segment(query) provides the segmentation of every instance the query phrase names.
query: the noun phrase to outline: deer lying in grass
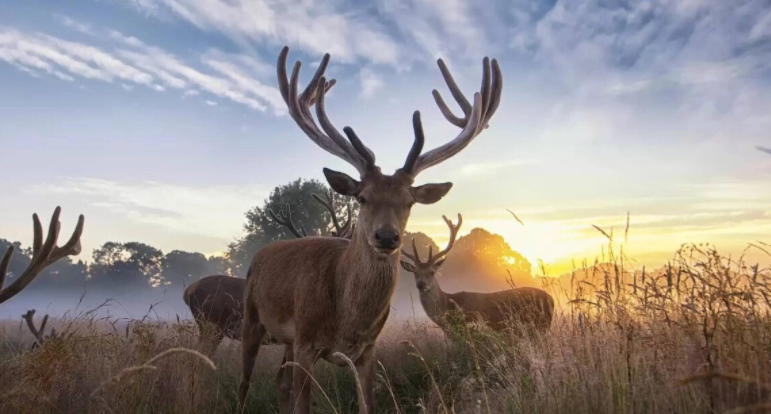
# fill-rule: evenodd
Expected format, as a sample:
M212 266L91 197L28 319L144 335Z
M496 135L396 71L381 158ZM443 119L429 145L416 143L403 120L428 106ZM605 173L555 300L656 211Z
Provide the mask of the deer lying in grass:
M484 130L499 105L502 88L502 76L497 62L484 59L481 92L475 93L473 105L465 98L442 61L438 61L440 70L454 97L464 112L463 118L453 115L437 91L432 92L437 104L447 120L462 129L454 140L422 155L424 137L419 111L413 115L414 142L403 166L392 175L384 175L375 162L375 157L350 127L343 128L347 140L326 116L324 94L334 84L323 76L329 61L329 53L324 56L315 74L303 92L298 89L300 62L296 63L289 79L286 69L288 50L285 46L278 58L278 76L280 91L288 107L290 116L309 138L324 150L344 160L359 172L360 182L341 172L323 169L325 176L332 189L340 195L356 197L361 207L351 241L339 238L309 237L273 243L259 251L252 260L247 283L242 341L243 345L243 376L239 391L239 407L243 410L253 367L263 336L267 333L285 345L285 362L277 378L280 413L308 414L310 409L311 371L319 357L344 367L352 360L362 386L359 401L359 413L372 413L374 408L375 342L388 316L398 273L401 240L413 204L433 204L449 193L452 183L412 185L419 173L456 155ZM315 101L320 129L309 109Z
M467 292L445 293L437 281L436 276L453 246L462 222L462 216L458 214L458 225L453 225L452 221L442 216L450 230L450 239L446 248L434 256L430 246L427 261L421 261L413 238L413 254L402 250L402 254L413 262L401 261L402 268L414 274L421 304L429 317L447 333L450 327L448 323L448 312L455 310L460 311L465 322L482 322L494 329L499 331L510 327L531 326L541 330L547 330L551 325L554 303L552 296L540 289L526 287L490 293Z
M27 268L8 286L4 289L2 288L9 269L12 254L14 250L14 246L10 246L0 262L0 304L6 302L25 288L47 267L65 257L78 255L81 251L80 238L82 234L84 225L84 216L80 215L75 229L69 241L62 247L57 246L57 242L61 225L59 219L61 208L57 206L50 221L47 236L43 242L43 229L37 214L33 214L34 233L32 258Z
M243 300L246 283L245 279L221 275L214 275L205 277L193 283L184 290L183 300L189 308L199 328L200 342L207 345L210 351L214 351L225 336L235 341L241 339L243 305ZM333 227L332 237L350 238L351 231L356 226L352 224L350 204L348 208L348 218L345 224L341 225L337 217L334 199L331 193L326 195L325 200L315 194L311 196L331 214ZM289 203L277 214L268 209L268 214L276 223L285 227L297 238L307 237L307 233L300 222L300 229L295 225ZM266 338L262 344L277 343L270 338Z

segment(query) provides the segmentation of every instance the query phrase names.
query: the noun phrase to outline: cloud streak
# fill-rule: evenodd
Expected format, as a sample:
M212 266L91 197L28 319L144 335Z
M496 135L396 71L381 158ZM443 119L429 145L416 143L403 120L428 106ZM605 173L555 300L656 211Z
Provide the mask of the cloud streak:
M112 30L106 32L107 38L115 42L109 50L89 44L76 42L36 32L31 33L8 27L0 27L0 59L26 72L36 76L40 71L66 81L73 81L77 78L116 84L127 90L142 86L161 92L171 89L184 90L183 95L191 96L199 90L219 98L229 100L259 111L266 111L270 108L275 115L285 113L285 106L277 89L266 84L250 75L250 69L258 65L258 61L253 58L212 53L200 59L215 73L208 73L191 63L182 61L173 54L160 48L149 45L137 38ZM96 30L65 17L65 25L83 33L94 34Z

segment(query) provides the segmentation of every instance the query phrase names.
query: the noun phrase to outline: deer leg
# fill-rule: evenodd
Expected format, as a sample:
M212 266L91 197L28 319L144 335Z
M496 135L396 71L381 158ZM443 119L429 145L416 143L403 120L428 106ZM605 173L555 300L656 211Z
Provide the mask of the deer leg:
M291 401L293 382L293 366L285 364L294 362L293 349L292 345L286 345L284 357L282 361L282 365L276 378L277 384L279 404L281 414L291 414Z
M310 395L313 382L310 376L312 371L316 356L311 347L295 343L294 348L294 356L296 365L293 366L292 375L293 386L292 391L292 398L294 401L294 407L291 412L297 414L310 414Z
M376 358L375 357L375 345L371 345L365 349L363 353L355 363L355 365L363 391L364 401L359 401L359 414L370 414L374 413L374 391L375 369Z
M262 340L266 332L265 327L260 323L256 308L247 305L242 334L242 357L243 367L242 378L239 390L239 413L244 413L246 399L248 392L254 364L259 351Z

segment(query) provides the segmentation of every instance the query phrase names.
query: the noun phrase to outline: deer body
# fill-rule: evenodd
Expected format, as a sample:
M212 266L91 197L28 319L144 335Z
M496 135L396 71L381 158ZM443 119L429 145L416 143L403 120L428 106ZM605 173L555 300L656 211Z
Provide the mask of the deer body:
M237 278L224 275L213 275L201 279L193 283L185 289L183 296L184 303L189 307L194 318L199 326L202 341L212 339L214 347L225 337L236 340L241 340L243 299L246 283L245 279ZM206 323L214 324L214 332L207 332ZM215 336L208 339L206 333L211 333Z
M360 181L340 172L323 169L329 186L340 195L356 198L360 206L356 227L350 226L351 239L308 237L274 243L259 251L253 258L247 280L242 334L243 354L243 373L239 393L239 407L243 410L256 357L265 333L285 344L284 361L293 365L283 364L277 376L280 413L309 414L311 381L308 377L316 360L321 357L337 364L353 363L360 380L359 414L370 414L374 411L375 342L386 321L398 271L401 241L412 207L415 203L432 204L443 198L452 187L452 183L438 183L413 186L414 180L421 171L438 164L460 152L485 128L500 103L502 77L497 62L484 59L481 91L475 94L473 105L463 96L443 62L438 60L440 71L464 114L461 118L451 113L438 92L434 91L435 100L446 119L462 130L452 141L422 154L425 141L419 111L413 114L414 140L403 167L391 175L384 175L375 162L375 156L350 127L343 128L344 136L330 121L325 110L325 93L336 83L323 77L330 55L325 55L307 87L301 92L298 85L301 63L297 62L288 77L286 62L288 51L286 46L280 53L277 66L279 88L291 117L302 131L321 148L345 161L358 171ZM337 234L344 234L343 228L335 224ZM314 104L318 123L310 112Z
M352 240L335 238L313 237L274 243L261 250L254 258L246 300L249 312L256 312L266 331L278 340L289 345L300 343L317 356L339 364L345 363L330 356L339 351L353 360L358 359L367 347L372 346L388 315L390 298L395 286L397 258L376 253L355 234ZM276 274L283 274L281 278L271 277ZM302 256L303 260L293 259Z
M483 322L495 330L502 330L510 327L531 326L542 331L550 328L554 305L553 298L545 291L535 288L518 288L490 293L470 292L445 293L436 279L437 274L444 262L446 256L452 249L462 222L462 216L458 214L458 225L453 225L451 221L443 216L445 222L451 231L447 248L435 255L430 247L427 261L421 261L413 238L413 252L402 251L402 254L412 262L402 261L401 265L405 270L414 274L421 304L429 317L447 333L449 327L447 317L450 311L458 310L462 313L464 322Z
M499 331L518 324L531 325L540 330L545 330L550 327L554 305L553 298L546 292L540 289L526 287L489 293L469 292L445 293L437 283L431 289L420 291L419 296L421 304L429 318L445 331L449 328L446 324L448 312L457 309L463 313L464 321L468 323L475 322L485 323L493 329Z

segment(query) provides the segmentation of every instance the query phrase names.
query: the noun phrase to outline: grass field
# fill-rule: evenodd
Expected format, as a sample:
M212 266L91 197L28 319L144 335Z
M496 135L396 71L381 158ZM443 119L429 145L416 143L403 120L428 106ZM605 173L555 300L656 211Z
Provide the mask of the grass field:
M769 310L771 272L746 265L739 259L724 258L709 246L684 246L669 265L654 272L628 269L625 258L609 249L603 265L589 266L570 277L543 280L547 287L561 305L548 335L525 337L490 332L481 327L458 326L448 338L430 322L411 321L388 327L378 342L379 367L376 394L378 413L734 413L771 411L771 321ZM54 322L60 334L32 351L29 338L20 335L18 322L5 322L0 331L0 413L234 413L240 370L240 343L225 341L212 357L216 371L199 357L185 352L175 352L148 366L144 364L163 351L179 347L197 349L197 329L188 321L134 321L127 326L114 326L87 313ZM350 371L321 362L315 370L314 413L356 413L355 382ZM249 413L277 413L274 380L282 354L277 346L262 347L248 403Z

